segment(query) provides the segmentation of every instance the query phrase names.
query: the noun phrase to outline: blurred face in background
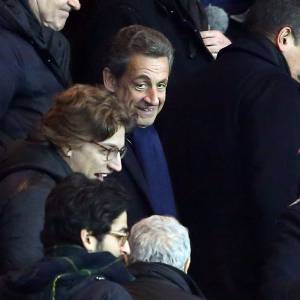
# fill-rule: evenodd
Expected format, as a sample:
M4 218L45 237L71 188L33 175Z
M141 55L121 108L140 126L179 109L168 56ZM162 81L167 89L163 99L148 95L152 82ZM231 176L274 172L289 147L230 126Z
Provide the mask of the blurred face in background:
M41 24L52 29L56 31L62 30L65 25L67 19L71 10L80 10L80 4L79 0L28 0L29 5L34 14L37 18Z

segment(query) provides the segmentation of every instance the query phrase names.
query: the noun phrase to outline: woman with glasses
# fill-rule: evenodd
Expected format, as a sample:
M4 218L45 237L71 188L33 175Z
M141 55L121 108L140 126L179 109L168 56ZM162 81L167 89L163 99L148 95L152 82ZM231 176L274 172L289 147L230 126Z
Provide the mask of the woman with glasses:
M91 179L97 179L102 182L110 173L120 171L122 167L121 160L126 151L125 144L125 133L134 126L136 118L135 108L120 101L106 90L95 87L82 85L75 85L56 97L54 105L44 118L39 128L28 140L16 145L0 166L0 190L2 196L0 200L0 233L2 238L0 244L0 274L12 269L29 266L43 256L43 251L39 236L43 226L45 201L51 189L62 179L73 172L79 172Z

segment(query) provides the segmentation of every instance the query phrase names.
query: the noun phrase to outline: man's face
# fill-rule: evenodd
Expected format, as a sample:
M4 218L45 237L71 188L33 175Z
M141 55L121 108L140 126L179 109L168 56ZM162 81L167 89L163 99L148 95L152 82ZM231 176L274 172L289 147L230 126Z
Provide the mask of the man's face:
M120 128L114 135L107 139L103 141L99 142L82 142L79 146L72 149L72 153L67 161L74 172L79 172L84 174L89 178L94 179L98 179L102 181L105 177L114 171L121 171L122 167L121 162L121 158L119 152L119 150L123 148L125 144L125 131L124 127L120 127Z
M292 78L293 78L297 81L300 82L300 44L294 44L285 55L284 55L286 59L289 66Z
M137 54L130 57L128 64L127 69L121 78L116 82L115 93L120 100L128 102L133 100L137 109L138 116L137 125L140 127L146 127L153 124L158 114L164 105L169 74L169 65L167 57L162 57L156 58Z
M56 31L62 30L65 25L67 19L71 10L80 10L80 4L79 0L29 0L29 4L33 12L36 16L42 25L49 27Z
M114 255L116 257L118 257L122 255L128 255L130 251L129 249L129 245L127 239L128 232L127 219L127 214L125 210L124 212L119 215L112 223L110 232L105 235L104 236L101 242L98 243L96 247L96 252L101 251L107 251Z

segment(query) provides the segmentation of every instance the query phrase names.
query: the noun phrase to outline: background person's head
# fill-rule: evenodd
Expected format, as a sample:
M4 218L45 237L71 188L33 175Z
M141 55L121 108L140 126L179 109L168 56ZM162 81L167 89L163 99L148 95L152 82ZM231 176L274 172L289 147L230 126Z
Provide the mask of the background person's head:
M65 25L67 19L71 10L80 10L80 0L28 0L29 7L30 7L33 13L41 24L52 29L56 31L62 30Z
M161 110L164 104L165 100L169 74L172 66L174 55L174 50L168 39L161 33L155 30L139 25L131 25L120 30L113 39L103 73L103 82L107 89L115 93L122 102L134 101L138 115L137 125L141 127L145 127L153 124L157 115Z
M187 272L190 262L191 248L188 230L178 222L175 218L171 217L155 215L141 220L132 227L129 238L129 243L131 251L130 260L131 263L138 262L156 262L168 264L181 270Z
M262 1L256 1L254 5L251 8L247 17L246 24L249 31L259 33L270 39L282 53L288 64L293 78L300 81L300 2L297 0L264 0Z
M45 211L45 219L44 228L41 234L42 241L45 248L61 245L78 245L83 247L89 252L107 251L118 257L124 252L129 252L129 248L127 240L127 215L126 210L127 200L127 196L122 188L114 181L108 180L104 182L88 179L83 174L75 173L67 177L52 190L47 199Z
M99 88L86 85L74 85L74 86L60 94L56 98L53 106L43 119L42 124L42 131L45 137L55 145L59 150L62 156L74 172L80 172L91 178L96 178L100 180L112 172L121 170L121 158L125 152L125 133L135 125L136 115L135 108L131 105L118 100L114 95L103 88Z

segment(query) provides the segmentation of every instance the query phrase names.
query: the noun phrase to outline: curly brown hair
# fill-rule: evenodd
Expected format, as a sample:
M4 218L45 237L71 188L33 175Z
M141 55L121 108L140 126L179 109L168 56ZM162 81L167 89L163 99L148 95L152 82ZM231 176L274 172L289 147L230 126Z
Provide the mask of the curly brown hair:
M84 141L90 142L95 141L100 142L114 135L120 127L124 127L127 132L135 126L137 117L135 108L132 103L126 103L118 100L116 96L108 91L103 87L99 87L87 85L77 84L59 94L58 94L52 107L42 120L42 132L45 137L58 147L72 147L80 145Z

